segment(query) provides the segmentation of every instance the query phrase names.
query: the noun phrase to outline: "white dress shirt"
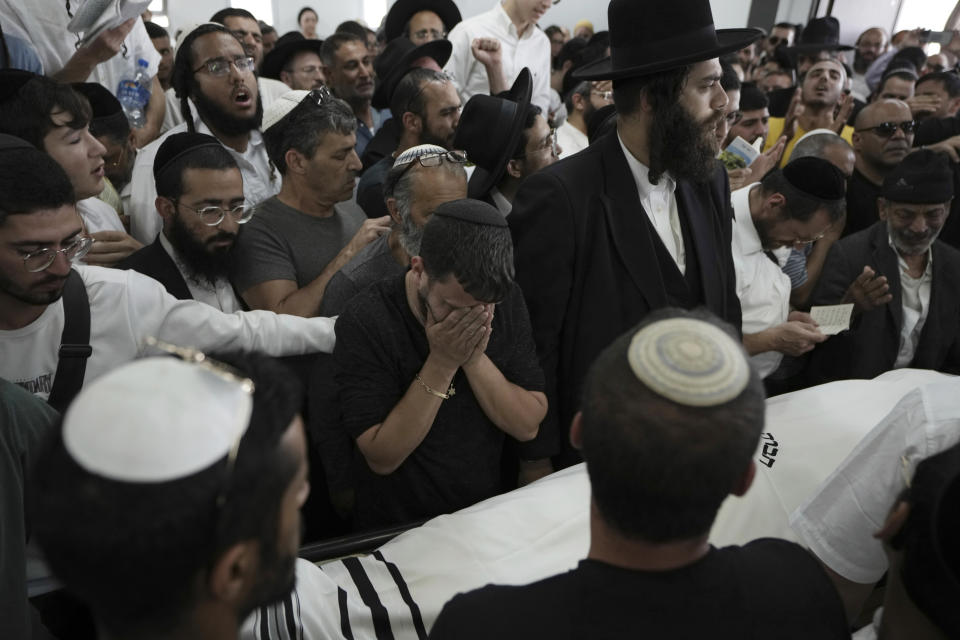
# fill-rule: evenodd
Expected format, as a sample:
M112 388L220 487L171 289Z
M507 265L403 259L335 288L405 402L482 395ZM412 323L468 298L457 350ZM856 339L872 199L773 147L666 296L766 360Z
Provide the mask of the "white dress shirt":
M76 52L78 36L68 31L67 26L72 18L67 12L67 3L63 0L0 0L0 18L4 31L13 30L24 35L33 46L48 76L59 72ZM149 63L147 72L150 77L156 76L161 57L150 40L142 20L137 19L131 31L124 40L124 49L105 62L97 64L87 81L99 83L115 95L120 79L132 78L137 68L138 59L143 58ZM70 12L74 15L91 0L69 0Z
M472 95L490 93L489 79L485 67L474 58L471 49L471 42L477 38L495 38L500 41L503 73L508 86L512 84L523 67L528 67L532 75L533 89L531 102L542 109L544 117L548 116L550 105L551 50L549 38L535 25L530 25L522 35L518 35L516 28L498 0L493 8L486 12L460 22L450 32L448 38L453 47L451 56L443 69L455 79L459 86L461 100L465 103Z
M105 202L96 197L92 197L76 202L76 208L84 223L86 233L91 234L102 231L118 231L127 233L115 209Z
M900 368L909 366L914 357L921 333L929 312L932 281L932 264L933 260L932 249L928 249L926 267L924 272L918 279L909 275L909 267L897 250L891 237L888 243L897 255L900 274L902 309L902 319L899 351L893 368Z
M159 147L168 136L187 131L187 123L181 123L139 151L134 166L130 187L130 208L125 211L130 217L131 235L145 245L154 242L162 226L162 221L156 210L155 203L157 195L153 171L153 164ZM237 160L243 179L243 190L248 206L253 206L279 192L282 183L280 173L272 169L260 130L253 130L246 149L242 154L229 147L223 146ZM195 116L194 124L197 132L213 136L209 128L199 117Z
M232 313L244 310L227 278L219 277L214 285L205 279L194 277L175 249L163 233L158 236L161 245L173 261L182 276L193 299L211 306L225 313Z
M749 193L760 185L752 185L732 192L731 199L735 215L732 238L732 251L737 283L737 294L741 304L743 334L754 334L786 322L788 317L791 288L790 278L782 270L779 264L770 259L764 251L750 212ZM783 355L776 351L769 351L751 356L751 360L761 377L766 377L778 367Z
M676 181L665 173L656 186L649 182L649 168L634 157L627 148L618 134L618 139L628 165L637 185L640 202L647 216L681 273L685 274L685 249L675 193Z
M586 148L589 144L588 136L575 127L567 120L561 126L557 128L557 135L558 143L562 151L559 156L561 159L574 154Z

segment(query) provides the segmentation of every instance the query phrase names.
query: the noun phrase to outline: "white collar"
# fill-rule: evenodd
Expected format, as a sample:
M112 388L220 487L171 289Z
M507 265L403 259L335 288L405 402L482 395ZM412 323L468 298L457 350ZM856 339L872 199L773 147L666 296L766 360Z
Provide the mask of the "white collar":
M648 197L654 192L674 192L676 186L676 182L669 174L665 173L662 176L660 182L656 185L651 184L649 180L649 167L639 161L628 149L618 131L617 136L619 144L638 186L640 199L642 200Z
M527 38L532 35L536 28L536 24L531 24L527 29L522 36L518 33L517 29L509 15L504 8L501 0L497 0L493 9L496 20L503 29L510 35L519 39Z

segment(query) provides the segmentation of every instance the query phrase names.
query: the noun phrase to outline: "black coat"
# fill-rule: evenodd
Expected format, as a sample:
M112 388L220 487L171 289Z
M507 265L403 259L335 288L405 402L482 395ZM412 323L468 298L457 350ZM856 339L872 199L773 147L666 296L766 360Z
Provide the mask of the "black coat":
M132 254L116 265L121 269L131 269L150 277L162 284L170 294L180 300L188 300L193 299L186 282L176 264L161 244L159 234L155 241Z
M740 330L741 313L731 252L732 210L727 176L720 164L710 181L699 185L681 179L675 189L687 256L687 277L682 276L641 207L636 182L623 155L616 132L611 132L586 149L527 178L518 193L508 220L514 237L517 277L527 302L539 356L545 374L550 408L537 440L546 455L566 441L570 422L579 407L582 384L591 362L613 340L640 322L650 311L668 306L705 307Z
M886 223L882 221L865 230L842 239L833 245L827 257L818 286L812 297L814 305L839 304L849 286L862 272L864 266L870 266L876 273L887 277L893 300L884 307L860 314L852 320L850 329L830 338L815 348L808 363L808 379L813 383L852 378L872 378L893 368L898 356L902 323L902 293L897 255L889 243ZM933 264L930 308L910 367L960 374L960 252L938 240L933 245Z

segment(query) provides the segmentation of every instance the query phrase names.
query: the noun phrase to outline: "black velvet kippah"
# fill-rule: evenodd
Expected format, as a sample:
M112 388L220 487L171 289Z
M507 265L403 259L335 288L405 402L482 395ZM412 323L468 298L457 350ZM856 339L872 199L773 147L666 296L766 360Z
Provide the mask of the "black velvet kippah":
M197 148L211 146L222 146L214 136L192 132L183 132L171 135L161 144L154 159L153 170L154 178L158 179L165 169L185 154Z
M505 217L493 206L483 201L472 199L460 199L439 205L433 215L450 218L487 226L508 227Z
M843 173L829 161L814 157L803 157L790 161L782 170L784 177L792 186L806 194L827 201L835 201L845 199L846 183Z
M906 156L884 179L881 189L881 196L889 201L912 204L935 204L947 202L953 198L954 193L952 169L945 155L929 150L920 150Z
M32 145L26 141L18 137L0 133L0 151L4 151L22 149L35 149Z
M39 76L36 74L28 71L17 69L0 69L0 103L3 103L15 97L23 86L32 79Z

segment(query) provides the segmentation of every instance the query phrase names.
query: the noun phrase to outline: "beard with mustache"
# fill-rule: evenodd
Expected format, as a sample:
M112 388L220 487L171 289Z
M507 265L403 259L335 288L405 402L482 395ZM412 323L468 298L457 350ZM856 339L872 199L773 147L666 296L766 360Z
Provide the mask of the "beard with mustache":
M190 95L200 117L209 126L213 124L216 130L223 135L232 136L245 134L260 127L262 123L263 113L262 99L258 90L255 115L247 117L238 117L228 112L201 92L196 85Z
M235 259L235 234L221 231L202 242L196 239L178 214L173 219L170 230L169 239L172 246L177 250L178 256L190 272L188 276L195 282L199 284L202 279L213 286L218 279L228 277L234 265ZM233 244L226 248L209 249L208 245L221 240L232 240Z
M930 226L927 231L920 234L916 234L908 229L902 228L897 228L891 220L887 220L888 233L898 251L905 256L917 256L926 253L938 237L943 226Z
M719 148L716 138L716 127L724 116L723 111L717 111L704 122L697 122L690 112L678 102L673 102L656 113L650 129L650 156L649 179L652 184L657 184L664 173L669 173L673 179L686 179L697 183L707 182L716 171L716 158Z

